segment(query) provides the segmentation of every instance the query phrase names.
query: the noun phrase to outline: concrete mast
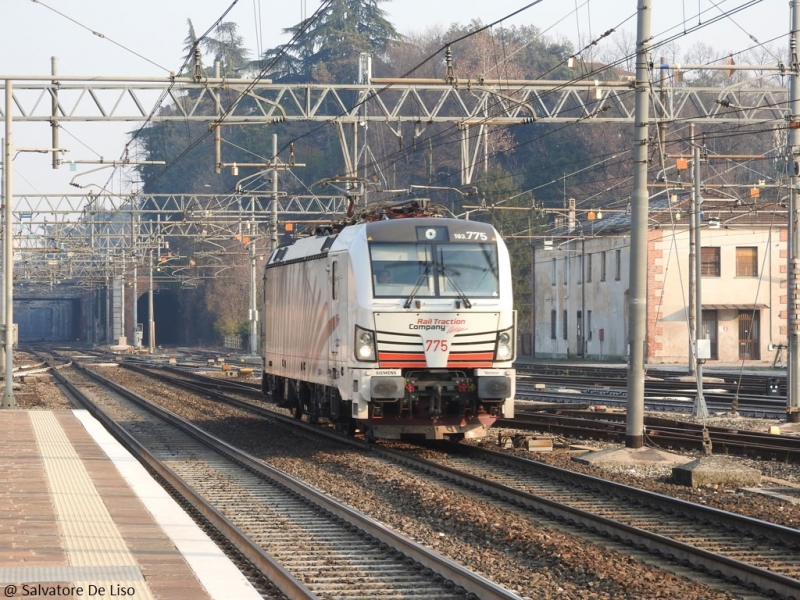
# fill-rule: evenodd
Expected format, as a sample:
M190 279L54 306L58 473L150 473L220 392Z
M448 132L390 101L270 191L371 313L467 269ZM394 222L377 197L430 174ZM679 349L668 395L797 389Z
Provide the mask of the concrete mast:
M626 448L641 448L644 443L644 397L647 315L648 209L648 194L647 185L650 81L650 58L649 54L651 11L650 4L645 0L638 0L634 126L635 130L633 151L634 163L631 203L631 236L629 306L629 336L630 354L628 374L627 401Z
M790 184L788 282L787 340L788 346L787 387L787 422L800 422L800 351L799 328L800 295L798 290L800 265L800 237L797 230L800 225L800 208L798 204L797 191L800 184L800 81L800 65L798 61L798 45L800 25L800 0L791 0L791 26L789 56L789 114L788 153L790 157Z
M5 373L5 389L2 402L2 408L15 408L16 404L13 392L13 213L12 209L13 199L13 170L12 166L13 150L12 115L13 99L12 80L5 80L5 123L4 164L4 190L5 206L4 210L5 224L4 232L3 275L5 279L4 300L4 317Z

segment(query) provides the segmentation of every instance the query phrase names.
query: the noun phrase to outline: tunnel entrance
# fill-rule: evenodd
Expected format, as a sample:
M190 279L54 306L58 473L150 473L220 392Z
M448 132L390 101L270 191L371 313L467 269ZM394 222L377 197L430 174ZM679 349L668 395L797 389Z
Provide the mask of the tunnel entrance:
M80 298L15 298L13 300L13 312L14 320L18 326L18 338L20 342L70 342L79 339L81 334L81 309Z
M153 294L153 308L155 328L155 346L174 346L180 344L179 304L176 292L163 288L157 288ZM142 346L150 347L148 320L148 293L144 293L138 298L137 307L137 322L142 324L143 333Z

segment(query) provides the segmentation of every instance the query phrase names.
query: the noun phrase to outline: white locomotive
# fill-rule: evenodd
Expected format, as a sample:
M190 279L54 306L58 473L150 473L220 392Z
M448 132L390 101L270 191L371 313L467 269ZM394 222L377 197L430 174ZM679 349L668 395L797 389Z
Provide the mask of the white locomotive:
M483 437L498 417L513 418L514 413L516 325L508 250L494 227L480 222L431 217L416 203L382 210L370 218L337 230L325 230L273 251L265 268L262 344L263 391L276 402L293 409L298 418L307 413L312 422L324 417L350 433L360 430L369 438L399 439L411 436L454 440Z

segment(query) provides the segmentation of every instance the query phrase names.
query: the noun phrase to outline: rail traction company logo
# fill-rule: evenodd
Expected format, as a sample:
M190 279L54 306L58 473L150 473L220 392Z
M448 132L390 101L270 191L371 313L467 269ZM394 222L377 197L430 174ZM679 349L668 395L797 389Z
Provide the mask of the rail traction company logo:
M413 323L409 324L409 329L413 330L440 331L445 331L448 333L455 333L467 330L466 319L453 318L445 319L432 317L430 318L419 318Z

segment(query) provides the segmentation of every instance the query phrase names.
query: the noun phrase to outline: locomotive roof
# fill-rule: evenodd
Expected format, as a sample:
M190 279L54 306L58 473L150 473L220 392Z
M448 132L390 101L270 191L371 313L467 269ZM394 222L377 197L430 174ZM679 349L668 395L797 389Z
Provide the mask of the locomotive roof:
M470 232L487 233L489 240L495 241L497 233L490 224L481 222L456 219L434 218L411 218L409 219L394 219L369 222L366 226L366 234L368 239L372 241L383 241L416 240L418 228L447 227L452 241L454 234L466 234Z
M489 242L496 241L498 234L492 225L483 222L440 218L400 218L359 223L345 227L341 232L329 235L320 235L298 239L292 244L276 249L269 258L267 268L281 264L324 256L330 251L347 247L356 236L363 235L370 241L410 241L417 240L424 241L442 238L426 238L425 233L428 229L446 227L450 241L458 240L463 242L476 241L476 234L486 234L485 239L480 240Z

